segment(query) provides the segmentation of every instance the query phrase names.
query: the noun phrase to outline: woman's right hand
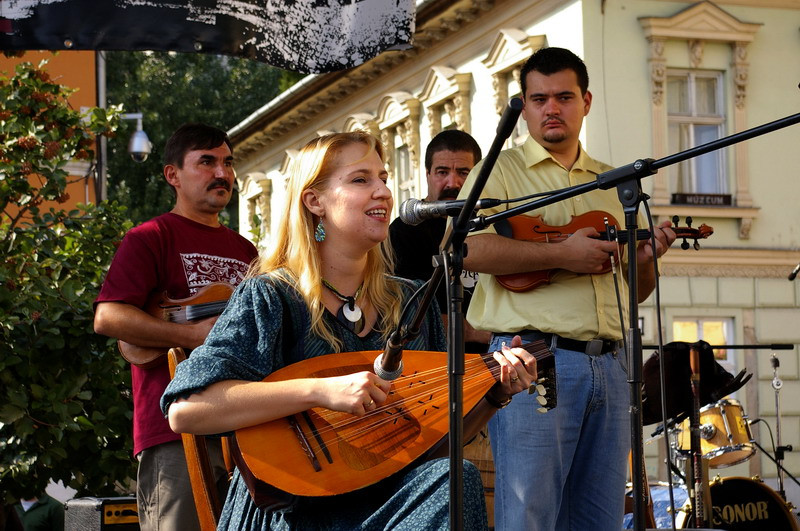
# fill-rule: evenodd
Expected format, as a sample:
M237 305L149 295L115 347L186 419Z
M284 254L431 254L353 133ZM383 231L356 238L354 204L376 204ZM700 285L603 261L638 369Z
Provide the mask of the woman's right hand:
M365 371L342 376L317 379L320 407L352 414L358 416L362 416L375 409L386 400L392 384L369 371Z

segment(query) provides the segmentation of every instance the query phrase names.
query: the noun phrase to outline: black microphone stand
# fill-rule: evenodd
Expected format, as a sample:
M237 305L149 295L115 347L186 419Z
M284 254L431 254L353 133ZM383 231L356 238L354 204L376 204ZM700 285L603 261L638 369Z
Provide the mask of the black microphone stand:
M487 154L484 158L472 189L441 248L441 253L435 263L437 270L441 268L448 273L448 310L448 368L450 409L449 414L450 499L449 511L450 517L450 530L463 530L463 378L465 371L463 311L463 286L461 280L461 273L466 249L464 244L473 212L500 152L515 126L523 105L521 99L513 98L506 108L498 124L496 136Z
M757 441L753 441L754 445L760 450L762 454L770 459L776 466L779 472L787 475L796 484L800 487L800 481L787 470L781 463L784 457L786 451L792 451L793 449L792 445L784 446L779 446L775 448L776 457L773 457L770 452L760 445ZM779 487L778 493L785 502L786 500L786 496L782 480L778 485ZM756 419L750 423L751 425L759 421L763 419Z
M487 217L480 216L467 223L465 217L469 215L482 190L486 180L481 181L482 171L455 225L454 238L460 234L461 227L466 226L468 231L480 230L493 223L597 189L609 189L616 186L625 217L628 259L629 311L629 325L626 333L628 352L628 371L630 387L630 399L632 470L634 501L633 524L636 531L643 531L645 527L642 403L643 370L641 340L641 333L638 327L637 237L637 215L640 202L647 199L641 188L641 179L657 173L658 169L758 136L799 123L800 117L799 113L762 125L657 160L651 159L639 159L632 163L599 174L595 182L587 183L564 189L549 196Z
M447 333L448 355L449 417L450 502L449 506L450 530L463 530L463 377L465 373L465 359L463 331L463 287L461 280L466 235L470 219L478 202L479 197L505 141L513 130L523 106L521 99L514 98L509 103L498 125L496 138L485 158L472 190L441 247L440 254L433 257L434 271L416 311L409 324L399 323L398 328L390 334L384 353L375 360L375 374L390 379L399 375L403 346L419 335L421 324L442 278L446 271L449 275L447 292L448 308L448 328Z

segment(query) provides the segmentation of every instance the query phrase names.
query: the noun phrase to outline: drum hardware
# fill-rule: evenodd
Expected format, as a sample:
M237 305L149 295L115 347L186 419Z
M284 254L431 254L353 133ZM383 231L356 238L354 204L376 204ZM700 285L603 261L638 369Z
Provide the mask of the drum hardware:
M749 426L759 420L749 421L737 400L723 399L744 386L752 376L744 369L734 376L723 369L713 358L713 349L755 349L792 350L795 345L787 344L753 345L710 345L702 340L694 344L674 342L664 346L662 351L654 353L644 365L644 388L643 413L645 424L660 423L647 443L666 435L666 463L670 481L669 496L673 496L672 480L681 488L696 485L691 473L684 477L683 468L691 472L695 455L690 452L690 415L693 409L695 394L692 389L690 355L692 346L700 351L699 370L704 385L699 391L699 404L709 404L700 409L694 432L700 441L700 474L708 478L708 467L721 468L744 462L752 456L757 448L764 451L752 437ZM685 528L685 522L694 518L688 505L683 507L681 516L685 521L675 520L676 528ZM700 483L696 491L711 491L710 486ZM666 511L671 518L676 511ZM674 508L676 504L671 498L670 506ZM712 508L711 502L706 501L706 506ZM708 513L708 518L714 518L713 513ZM643 345L643 349L656 347ZM701 466L707 465L704 474Z
M696 440L697 451L693 454L696 472L692 477L686 478L686 484L691 485L696 506L702 510L703 491L708 489L703 487L702 474L702 456L700 452L700 424L698 416L700 405L716 401L742 387L752 377L744 370L734 377L715 361L712 347L707 342L699 341L692 344L684 342L671 342L649 357L643 368L643 392L642 411L644 423L662 422L667 426L666 430L678 422L682 421L694 413L694 422L690 432ZM671 455L674 449L667 448L670 473L675 472ZM714 436L707 427L703 433L710 438ZM699 383L702 376L703 383L702 392ZM695 485L695 477L699 479Z
M711 506L710 493L705 480L708 476L708 461L704 459L701 453L700 420L700 347L694 343L690 348L690 355L692 402L690 429L691 468L687 467L687 477L691 480L686 482L690 487L690 497L695 524L699 527L705 527L708 519Z
M792 445L781 445L781 412L779 396L783 383L778 374L778 369L781 363L773 351L770 361L773 368L773 378L771 384L775 392L775 401L776 431L777 441L773 434L770 424L763 419L760 418L747 421L749 425L755 424L761 422L768 428L772 443L774 456L757 442L753 441L754 445L767 457L775 464L777 469L778 493L783 500L786 500L786 495L784 487L784 482L786 475L800 487L800 481L791 474L782 464L786 451L793 451Z
M777 372L780 362L774 351L770 359L773 370L773 379L771 383L774 390L775 398L776 424L776 429L777 445L775 458L778 465L778 492L784 500L786 499L784 487L784 478L783 467L779 465L783 462L784 454L784 449L781 445L781 415L779 395L783 384L782 380L778 376Z
M717 432L716 427L712 424L701 424L699 427L699 434L700 438L704 440L708 440L712 439Z

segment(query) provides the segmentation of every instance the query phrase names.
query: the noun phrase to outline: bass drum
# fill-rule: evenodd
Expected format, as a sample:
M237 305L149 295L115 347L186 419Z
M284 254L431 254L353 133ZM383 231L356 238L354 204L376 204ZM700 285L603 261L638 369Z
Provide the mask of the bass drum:
M717 477L710 485L710 493L713 507L710 526L716 529L724 529L728 531L798 531L797 521L786 503L779 495L760 480L741 477L733 477L721 478ZM690 509L687 505L683 510L686 514L686 524L682 528L693 528L693 518L690 513Z

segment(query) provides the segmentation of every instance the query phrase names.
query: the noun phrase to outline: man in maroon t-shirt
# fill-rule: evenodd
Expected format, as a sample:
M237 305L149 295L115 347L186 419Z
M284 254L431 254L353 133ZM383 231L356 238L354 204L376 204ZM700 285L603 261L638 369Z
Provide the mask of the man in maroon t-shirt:
M217 317L182 324L169 322L153 316L143 310L149 301L164 294L173 299L190 297L206 285L217 282L239 283L244 277L250 263L257 255L257 250L248 240L219 223L219 213L229 202L234 182L232 146L224 131L201 124L187 124L180 127L166 143L164 176L175 192L177 199L172 210L129 231L116 254L95 304L94 331L140 347L181 347L192 349L202 344ZM171 431L160 410L159 400L169 381L167 363L161 363L151 368L131 365L134 406L134 453L139 461L137 492L140 525L143 530L199 529L187 468L179 435ZM218 442L209 445L221 489L225 489L227 478Z

